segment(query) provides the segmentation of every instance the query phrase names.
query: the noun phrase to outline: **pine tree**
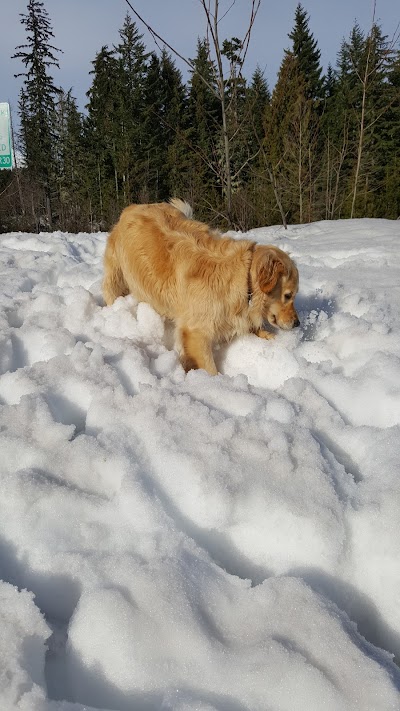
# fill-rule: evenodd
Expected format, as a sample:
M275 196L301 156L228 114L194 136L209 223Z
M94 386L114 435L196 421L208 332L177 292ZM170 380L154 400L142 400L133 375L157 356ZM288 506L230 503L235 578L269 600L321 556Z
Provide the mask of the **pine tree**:
M60 226L67 231L78 231L89 227L87 205L88 201L87 180L87 162L85 154L83 139L83 118L78 110L76 100L72 95L71 90L61 93L57 107L57 144L58 188L60 199Z
M247 229L249 225L255 226L265 224L271 217L271 200L273 204L271 187L265 173L266 168L263 147L265 132L266 113L270 103L271 97L267 83L259 66L257 66L251 78L250 84L246 86L244 102L242 113L242 123L240 127L240 144L242 148L239 154L241 158L240 183L233 196L234 213L237 223L241 229ZM232 165L237 161L234 149Z
M266 122L264 150L266 160L273 177L271 181L275 186L275 193L279 194L284 211L290 221L303 222L315 219L315 196L318 179L318 168L319 118L313 99L307 98L305 78L299 67L299 60L292 52L286 51L279 71L278 80L273 92L266 116Z
M165 49L161 54L160 63L161 75L162 97L163 104L161 117L164 124L164 135L169 146L176 137L177 131L182 124L185 112L186 100L186 91L182 81L182 74L177 68L172 58Z
M337 73L329 63L324 83L324 108L321 120L321 131L323 143L323 148L321 152L321 189L319 205L319 216L328 219L333 218L336 206L340 179L347 148L347 124L346 117L343 112L344 107L339 98Z
M187 151L182 142L186 101L185 90L180 72L167 52L163 50L159 60L155 53L152 54L144 85L144 147L146 159L144 173L145 182L143 186L144 195L151 201L158 201L168 199L175 191L180 172L181 161L186 157Z
M387 82L385 86L385 97L388 107L382 118L379 147L380 163L382 174L381 178L382 184L377 196L377 216L397 219L400 215L400 52L395 52L391 58L387 73Z
M221 104L217 97L216 86L216 68L210 59L208 41L198 39L196 56L192 61L193 70L191 72L188 87L187 116L185 118L185 144L189 155L189 159L186 171L188 197L196 209L196 213L200 217L207 214L209 208L204 208L208 201L217 204L219 199L216 187L219 165L218 145L221 132Z
M188 155L187 147L184 143L187 113L187 92L182 80L182 76L168 52L162 52L161 59L161 74L164 90L162 121L164 126L167 155L166 174L164 179L165 191L165 196L184 194L186 190L186 181L185 177L190 159Z
M27 7L27 14L21 14L21 22L26 28L28 43L17 47L13 57L21 60L27 70L14 76L24 76L24 84L20 94L19 108L21 123L21 137L26 165L30 173L38 182L43 193L47 227L52 229L56 191L55 175L52 168L55 156L55 104L60 92L49 72L50 67L60 68L56 54L61 51L49 43L54 36L48 14L40 0L29 0Z
M231 123L236 127L240 120L241 107L243 106L246 90L246 83L242 73L243 59L241 55L242 44L238 38L234 37L230 40L224 40L222 46L221 54L226 57L229 63L229 70L228 77L225 81L225 91L227 106L227 110L230 116Z
M261 69L257 66L252 76L250 85L247 90L246 100L248 108L248 112L250 111L252 125L257 139L257 143L264 138L265 124L265 115L267 107L271 100L271 94L266 80Z
M93 69L90 73L93 77L93 82L87 94L89 101L87 108L88 112L85 124L85 138L88 155L88 174L90 181L91 220L95 222L99 230L107 226L116 219L120 210L120 190L117 158L119 134L119 126L117 118L121 113L121 76L118 62L113 51L104 45L93 60Z
M297 62L297 70L299 74L299 89L294 106L294 112L291 122L292 133L288 135L292 148L292 153L297 153L296 164L296 174L298 186L299 204L299 217L300 221L313 219L316 209L317 195L321 188L321 178L318 157L323 151L323 139L320 133L320 118L323 111L324 83L320 61L320 52L318 44L309 28L309 16L299 2L295 14L295 25L289 37L292 41L292 47L291 51Z
M322 130L324 137L323 161L322 170L324 185L324 216L328 219L338 218L342 216L348 216L346 204L350 193L350 177L353 169L357 135L357 113L361 100L358 81L354 69L361 60L364 43L363 35L357 23L355 23L348 41L343 40L338 53L335 71L329 67L325 83L325 103L322 121Z
M338 80L337 107L345 117L344 130L347 135L348 148L342 171L340 211L340 216L349 217L374 215L376 198L384 181L384 173L382 159L381 133L384 127L385 115L390 107L391 101L388 91L388 62L390 63L391 49L379 26L374 23L366 37L356 22L347 41L343 40L338 59Z
M209 48L207 39L202 40L198 39L196 56L191 62L193 68L190 73L188 103L188 110L193 127L197 129L203 140L207 142L207 138L216 132L216 125L220 126L220 103L216 95L216 72L215 67L209 56Z
M230 221L240 226L243 221L243 202L241 198L242 188L248 177L249 162L251 158L251 148L250 143L252 139L250 119L247 110L246 100L247 90L246 82L242 74L243 58L241 53L242 43L236 36L228 40L223 40L221 54L226 57L229 63L228 77L225 81L225 94L226 122L230 151L230 183L232 194L232 201ZM223 156L223 145L221 140L221 156Z
M386 77L387 73L387 38L383 36L381 29L378 25L374 24L366 38L361 67L361 76L362 102L357 129L358 136L356 169L354 179L353 194L351 216L356 216L356 212L361 216L375 214L375 195L381 188L384 178L381 162L381 134L383 126L382 120L388 108Z
M281 215L275 214L278 221L284 212L283 222L287 217L289 221L294 219L297 212L295 190L290 180L291 165L292 161L288 153L287 140L294 105L301 88L301 76L298 69L298 59L290 52L286 51L280 67L276 84L272 93L270 104L267 108L265 118L265 137L263 147L263 153L266 169L270 178L271 186L275 189L276 201L276 211L281 204Z
M334 69L329 62L326 75L324 78L323 87L323 96L325 101L329 100L334 96L335 92L336 84L337 80Z
M143 139L144 161L140 199L144 202L158 201L160 193L160 175L164 169L167 157L165 148L163 126L161 119L163 108L163 99L160 60L154 51L151 55L144 82L143 96L144 100L144 107L142 119L143 125Z
M144 108L144 87L147 68L147 61L149 56L136 25L127 14L120 32L120 42L114 49L119 63L120 81L120 92L119 115L114 117L118 126L117 149L118 176L120 175L123 205L137 200L142 186L142 175L145 158L143 150L143 123L142 119Z
M309 29L309 17L307 13L300 3L297 6L295 14L295 24L292 32L288 35L292 42L292 53L297 58L299 70L305 83L305 95L307 99L321 99L323 90L322 68L320 62L320 58L321 54L317 43Z

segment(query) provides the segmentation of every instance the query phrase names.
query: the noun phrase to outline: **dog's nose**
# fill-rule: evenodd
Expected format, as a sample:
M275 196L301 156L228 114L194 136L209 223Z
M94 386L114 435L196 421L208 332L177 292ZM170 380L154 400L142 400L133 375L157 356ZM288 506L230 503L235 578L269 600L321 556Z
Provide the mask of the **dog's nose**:
M299 327L300 326L300 322L298 318L296 318L293 324L294 329L295 327Z

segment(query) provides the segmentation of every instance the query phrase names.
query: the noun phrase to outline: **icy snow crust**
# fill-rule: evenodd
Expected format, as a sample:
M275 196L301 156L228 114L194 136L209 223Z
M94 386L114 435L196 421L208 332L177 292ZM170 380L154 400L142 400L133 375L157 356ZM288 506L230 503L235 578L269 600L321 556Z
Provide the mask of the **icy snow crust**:
M105 234L7 234L0 237L0 578L0 707L2 711L82 711L92 709L137 711L383 711L400 708L400 672L392 657L400 658L400 473L400 222L357 220L254 230L248 237L289 250L298 265L302 281L297 303L303 328L267 342L248 335L216 353L221 376L211 377L200 371L185 375L172 348L172 329L147 305L122 297L111 308L103 308L101 280Z

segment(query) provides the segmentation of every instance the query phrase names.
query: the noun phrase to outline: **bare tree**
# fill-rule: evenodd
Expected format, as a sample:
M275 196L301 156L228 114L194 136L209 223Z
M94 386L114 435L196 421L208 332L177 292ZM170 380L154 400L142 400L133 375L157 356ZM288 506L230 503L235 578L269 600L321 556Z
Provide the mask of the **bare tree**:
M332 138L329 131L324 135L324 139L326 154L326 162L325 189L324 193L325 197L324 203L325 217L326 220L333 219L336 211L343 166L349 151L349 121L346 115L343 122L342 138L341 143L338 147Z
M224 51L220 41L219 32L219 24L222 19L219 15L220 5L219 0L213 0L213 6L211 10L211 0L200 0L206 16L208 35L211 39L209 47L214 49L217 71L216 81L218 96L221 104L222 126L222 135L224 151L224 179L226 194L226 207L228 218L231 218L232 210L232 185L231 162L231 137L228 130L228 112L235 108L234 93L233 91L231 102L227 106L226 97L226 81L222 59ZM242 40L234 37L235 51L230 53L230 65L229 80L235 89L237 79L241 74L241 70L248 50L252 29L262 0L251 0L251 11L247 30ZM230 7L223 17L229 12Z
M247 28L242 39L234 38L235 44L235 61L230 62L228 78L225 73L223 61L224 49L220 39L219 28L221 22L235 4L235 0L224 14L220 17L220 0L199 0L205 14L210 52L210 58L216 66L216 81L214 86L198 73L199 76L213 94L217 96L221 106L222 127L223 163L223 169L220 176L226 203L226 215L229 221L232 217L232 185L231 156L231 146L233 137L230 133L228 116L234 107L234 101L227 102L226 91L227 81L233 83L241 76L241 72L248 50L254 23L262 0L250 0L250 15ZM193 62L184 57L170 44L153 29L133 7L130 0L125 0L136 17L142 22L153 37L156 43L160 42L194 71L196 71ZM211 56L211 47L213 51L214 57Z

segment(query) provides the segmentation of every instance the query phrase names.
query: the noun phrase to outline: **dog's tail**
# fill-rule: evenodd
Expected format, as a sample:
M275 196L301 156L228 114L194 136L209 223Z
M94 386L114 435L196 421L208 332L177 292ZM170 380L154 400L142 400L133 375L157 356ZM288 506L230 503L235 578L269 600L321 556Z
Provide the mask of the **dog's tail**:
M104 300L109 307L117 298L128 294L129 290L124 278L117 254L116 245L119 235L119 227L117 223L114 227L107 240L104 258L104 268L103 291Z
M185 215L188 219L192 219L193 217L193 210L189 203L185 201L178 198L170 198L169 203L175 208Z

